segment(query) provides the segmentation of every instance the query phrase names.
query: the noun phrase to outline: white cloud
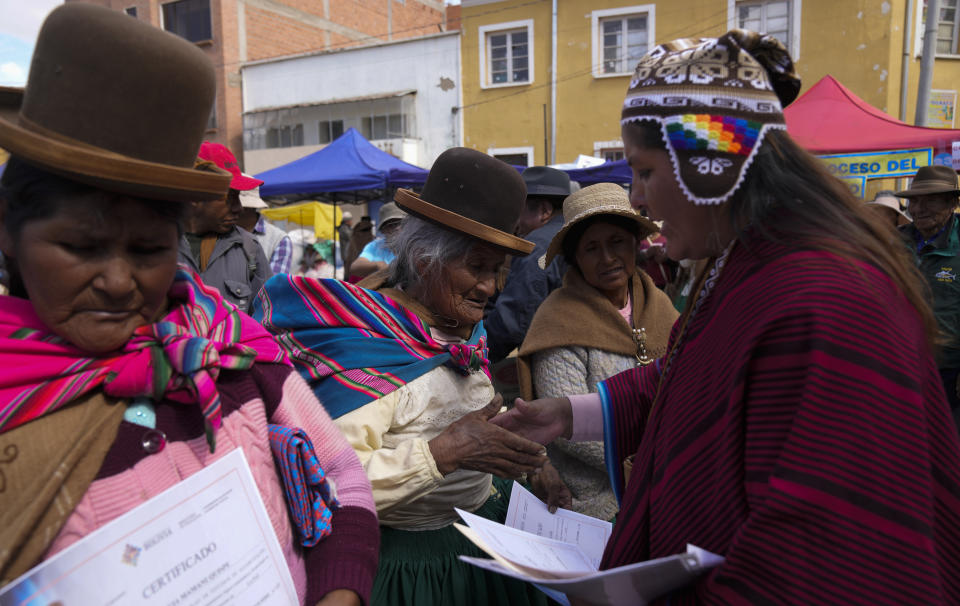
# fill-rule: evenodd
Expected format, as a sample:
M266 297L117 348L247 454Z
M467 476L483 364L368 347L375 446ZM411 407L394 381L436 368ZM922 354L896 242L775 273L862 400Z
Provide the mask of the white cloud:
M0 15L4 15L0 22L0 34L11 35L33 44L43 20L52 9L63 3L63 0L0 0Z
M0 65L0 85L24 86L27 78L27 71L24 66L14 62L5 62Z

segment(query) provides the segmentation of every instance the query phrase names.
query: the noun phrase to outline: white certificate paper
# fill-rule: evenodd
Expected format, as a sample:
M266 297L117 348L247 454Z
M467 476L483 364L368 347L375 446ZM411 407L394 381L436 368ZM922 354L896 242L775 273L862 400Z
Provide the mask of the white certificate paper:
M515 481L512 487L509 505L504 525L537 535L576 545L588 556L593 570L598 570L607 541L612 533L612 523L561 508L554 513L549 512L547 505L525 488Z
M214 463L101 528L1 589L0 606L76 606L149 605L153 606L292 605L300 603L287 565L242 450L236 449Z

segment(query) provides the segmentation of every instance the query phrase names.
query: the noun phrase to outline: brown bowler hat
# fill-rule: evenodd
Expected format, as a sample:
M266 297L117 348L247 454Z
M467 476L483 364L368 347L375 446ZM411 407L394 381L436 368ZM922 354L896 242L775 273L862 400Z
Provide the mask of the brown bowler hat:
M920 167L913 179L909 189L902 191L896 192L895 196L907 198L933 194L960 194L956 172L952 167L938 165Z
M88 4L72 3L59 6L49 14L39 33L25 90L7 88L0 90L0 146L26 162L62 176L111 191L158 200L199 201L220 198L228 192L230 174L211 166L195 166L215 94L214 66L198 48L183 39L133 19L123 13Z
M514 255L528 255L534 248L535 244L514 235L526 197L526 187L520 175L514 168L500 160L478 151L462 147L449 149L440 154L431 168L420 196L409 190L399 189L394 198L400 207L415 216L483 241Z

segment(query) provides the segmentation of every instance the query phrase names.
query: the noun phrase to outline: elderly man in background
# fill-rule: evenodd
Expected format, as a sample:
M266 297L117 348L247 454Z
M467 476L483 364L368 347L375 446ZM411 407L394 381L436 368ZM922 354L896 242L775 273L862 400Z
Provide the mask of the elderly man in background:
M563 226L562 206L564 200L571 192L570 178L565 172L544 166L527 167L522 174L527 190L526 202L521 214L516 234L534 243L536 247L529 256L512 259L504 286L484 321L487 328L491 360L495 362L501 360L521 344L536 311L547 295L560 286L568 264L559 256L545 270L539 266L539 260L545 253L550 242Z
M213 163L232 174L229 191L226 197L210 202L192 203L185 224L185 233L181 238L179 248L179 261L200 275L204 283L218 289L224 297L244 312L249 312L254 298L272 273L263 250L253 235L237 226L241 211L240 193L261 186L263 181L242 175L235 157L228 148L218 143L204 142L198 155L202 159Z
M960 227L956 212L960 192L956 172L949 166L927 166L919 169L909 189L895 193L896 197L908 198L908 209L914 222L899 228L903 238L913 254L918 267L929 285L932 297L931 303L940 329L944 338L937 360L944 387L956 421L960 424L960 330Z
M254 235L269 260L271 270L274 274L289 273L292 259L293 247L291 240L285 231L273 225L260 215L260 209L268 208L267 204L262 200L259 194L259 186L252 189L239 192L239 197L242 208L238 222L238 226ZM253 179L249 174L241 173L245 177Z

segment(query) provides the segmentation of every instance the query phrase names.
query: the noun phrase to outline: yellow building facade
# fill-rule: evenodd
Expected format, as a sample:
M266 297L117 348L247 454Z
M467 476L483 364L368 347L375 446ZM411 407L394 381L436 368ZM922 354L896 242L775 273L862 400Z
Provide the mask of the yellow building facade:
M896 118L914 123L926 0L663 0L645 3L628 0L463 0L461 40L463 144L514 163L526 165L573 162L580 154L616 159L622 151L619 123L620 106L637 58L655 44L681 37L716 37L734 26L764 31L779 37L791 51L804 84L803 91L829 73L861 98ZM957 0L941 0L929 125L956 127L953 115L960 83L960 12Z

